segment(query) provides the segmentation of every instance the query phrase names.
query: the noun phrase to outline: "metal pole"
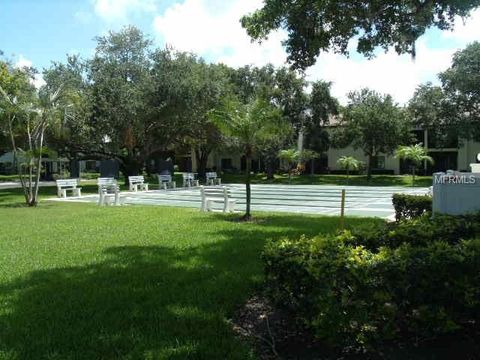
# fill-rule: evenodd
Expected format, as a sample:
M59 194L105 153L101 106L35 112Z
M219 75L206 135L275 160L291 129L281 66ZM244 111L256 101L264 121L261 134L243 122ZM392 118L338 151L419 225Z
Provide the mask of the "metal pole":
M340 230L343 230L345 227L345 221L344 217L345 213L345 204L346 190L344 189L342 189L341 196L341 203L340 222Z

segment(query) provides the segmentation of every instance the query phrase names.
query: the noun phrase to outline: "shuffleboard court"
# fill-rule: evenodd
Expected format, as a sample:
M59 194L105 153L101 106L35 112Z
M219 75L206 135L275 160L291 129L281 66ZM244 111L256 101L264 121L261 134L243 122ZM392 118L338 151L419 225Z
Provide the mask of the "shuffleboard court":
M327 215L339 215L341 203L341 190L346 189L345 215L353 216L391 218L394 214L392 203L392 195L396 193L416 194L420 195L428 192L428 188L388 187L317 185L316 185L252 185L252 211L284 212ZM135 205L152 205L200 208L201 200L199 187L194 189L156 190L145 192L122 192L121 197L122 204ZM235 210L239 212L245 210L245 184L226 184L231 190L232 195L237 201ZM98 202L98 195L87 195L80 198L54 199L58 201Z

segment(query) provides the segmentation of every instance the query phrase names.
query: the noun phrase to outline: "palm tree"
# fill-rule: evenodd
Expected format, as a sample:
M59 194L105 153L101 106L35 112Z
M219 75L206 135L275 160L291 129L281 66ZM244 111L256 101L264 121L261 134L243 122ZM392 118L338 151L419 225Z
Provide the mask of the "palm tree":
M306 162L319 157L319 154L314 151L306 149L299 151L295 149L289 149L285 150L281 150L278 155L278 158L282 160L288 164L288 171L289 183L291 183L291 177L294 172L294 165L298 163L297 169L297 173L301 173L303 170L300 169L300 164L304 170L303 164Z
M48 91L45 87L40 91L37 98L33 98L31 103L19 103L0 86L0 93L11 108L14 115L8 125L8 130L11 140L12 150L15 158L21 159L18 169L18 173L24 194L25 199L27 206L36 206L38 202L38 197L42 158L42 155L46 153L45 142L45 133L47 129L59 124L66 117L65 108L61 106L59 101L61 86L55 91ZM17 133L18 130L26 140L24 147L20 147L16 141Z
M355 158L351 156L342 156L337 160L337 164L343 169L346 170L347 178L347 186L349 183L349 176L350 170L357 170L359 169L361 165L361 161L360 161Z
M434 161L433 158L427 155L426 149L424 148L422 144L417 144L412 146L401 146L397 149L396 153L396 157L400 159L409 160L413 163L412 170L412 187L415 183L415 172L416 168L421 166L423 162L428 162L433 165Z
M281 150L278 155L278 158L288 164L288 175L289 183L291 183L291 177L295 163L298 162L299 158L299 152L295 149L288 149L284 150Z
M248 222L251 218L251 159L259 144L266 139L276 136L278 129L281 128L282 118L281 112L270 104L260 99L256 99L248 104L243 104L236 100L228 99L224 104L223 109L211 111L209 115L211 120L220 130L224 135L233 139L239 146L246 160L245 180L246 188L246 212L242 219Z

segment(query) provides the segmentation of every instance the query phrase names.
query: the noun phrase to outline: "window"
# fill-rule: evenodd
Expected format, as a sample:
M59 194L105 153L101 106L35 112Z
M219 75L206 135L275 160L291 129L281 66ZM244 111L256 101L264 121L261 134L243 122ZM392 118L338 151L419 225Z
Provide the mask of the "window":
M385 156L374 156L372 160L372 168L375 169L385 169Z
M221 168L224 169L231 169L232 167L232 159L230 158L225 158L221 159Z

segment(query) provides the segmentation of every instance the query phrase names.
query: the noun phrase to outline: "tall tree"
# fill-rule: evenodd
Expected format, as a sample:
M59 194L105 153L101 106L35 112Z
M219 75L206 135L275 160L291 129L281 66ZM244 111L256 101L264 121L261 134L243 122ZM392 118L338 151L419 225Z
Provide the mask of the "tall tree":
M412 120L414 125L423 129L428 129L428 139L435 139L435 147L451 147L450 144L455 143L459 133L459 129L453 121L455 117L454 110L445 93L441 87L432 85L431 83L426 83L418 87L408 105L408 113Z
M43 72L43 77L46 83L45 87L51 91L62 85L62 97L58 100L65 105L68 105L69 121L62 124L60 128L55 131L49 133L49 144L54 147L58 153L72 160L79 159L83 156L89 158L92 156L91 151L94 152L98 151L98 144L95 142L96 138L92 120L92 112L93 108L92 104L91 91L92 86L87 81L87 67L88 63L75 55L68 55L66 63L53 62L51 66Z
M381 154L392 154L399 145L409 144L411 140L411 124L407 119L405 111L397 106L390 95L381 95L373 91L366 89L349 94L349 103L344 110L336 135L340 140L336 145L343 147L350 144L355 148L361 148L368 159L367 168L367 176L370 180L372 168L374 158Z
M359 1L339 0L266 0L262 8L242 18L240 22L254 40L263 40L273 31L281 28L287 31L288 37L285 43L289 58L294 67L304 69L314 64L321 51L331 50L343 54L348 54L348 46L351 39L358 38L357 51L369 57L373 57L376 47L389 48L393 46L398 54L409 53L415 56L415 42L430 26L445 30L452 30L456 16L467 17L472 9L480 5L479 0L365 0Z
M216 125L211 122L208 116L209 112L222 106L222 101L230 92L230 84L224 66L220 66L215 64L207 64L201 59L193 58L191 75L185 74L185 77L192 76L188 81L188 87L190 96L186 114L185 140L187 144L193 147L198 166L197 171L200 177L204 178L209 156L215 150L219 149L224 143L222 135Z
M260 68L248 66L232 71L230 76L234 92L239 99L244 102L254 101L256 98L260 98L278 108L287 121L277 133L276 137L270 141L258 146L258 154L264 162L268 180L272 179L278 163L278 152L286 147L290 147L299 136L303 136L306 127L310 120L310 118L307 113L308 105L308 96L306 92L307 83L303 75L298 72L284 67L276 69L270 64Z
M305 146L319 154L320 154L328 150L330 146L330 137L326 127L330 122L330 120L338 115L340 107L338 101L331 93L331 82L317 81L312 83L312 89L309 98L309 107L311 110L311 116L307 128ZM311 169L313 174L314 168L314 159L312 159Z
M245 105L238 100L226 100L223 110L212 111L210 114L212 120L226 136L231 137L238 145L241 152L245 157L246 161L245 179L246 189L246 212L242 219L248 221L251 219L251 163L252 157L258 149L258 145L266 139L275 137L277 130L283 119L281 112L270 104L261 99L257 99Z
M7 64L2 64L0 79L0 112L6 123L6 129L9 135L13 154L24 195L26 204L30 206L36 206L38 202L38 196L43 156L46 152L46 140L45 136L47 129L57 126L66 118L67 108L60 103L61 85L54 92L44 87L37 93L30 83L33 74L27 70L18 70L9 68Z
M461 51L459 51L454 55L451 67L444 72L440 74L443 89L447 99L446 104L449 106L446 112L449 125L456 128L462 138L469 139L480 140L480 42L474 42Z
M154 136L149 116L151 112L147 102L151 86L149 75L149 61L148 54L150 42L136 27L127 27L118 32L111 32L105 36L97 38L97 45L95 55L89 63L89 81L92 85L92 121L94 129L95 143L98 144L96 151L101 155L119 160L122 172L126 175L134 175L140 172L150 151L151 143Z

